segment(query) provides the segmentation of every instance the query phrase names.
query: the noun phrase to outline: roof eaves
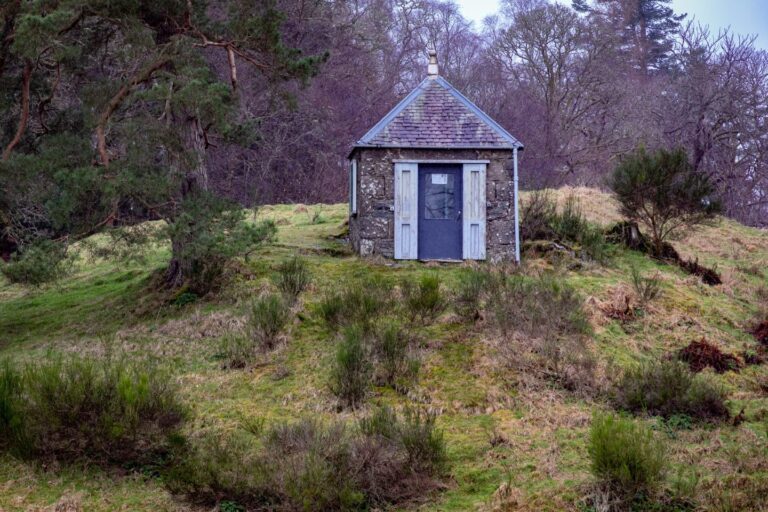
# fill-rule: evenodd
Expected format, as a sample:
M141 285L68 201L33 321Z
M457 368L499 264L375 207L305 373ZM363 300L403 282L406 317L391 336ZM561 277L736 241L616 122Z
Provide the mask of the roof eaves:
M372 139L380 133L396 116L416 99L425 90L425 86L430 77L424 79L421 83L404 98L385 116L364 135L358 141L355 145L364 145L369 144Z
M492 129L511 144L513 148L523 149L523 144L514 137L506 130L484 112L442 77L437 77L437 82L442 86L465 106L482 120Z

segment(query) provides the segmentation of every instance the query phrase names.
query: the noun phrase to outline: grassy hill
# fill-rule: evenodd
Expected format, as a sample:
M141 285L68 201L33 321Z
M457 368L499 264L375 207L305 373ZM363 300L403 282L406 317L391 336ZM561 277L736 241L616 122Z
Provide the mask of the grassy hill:
M498 337L487 328L487 318L468 326L449 311L419 331L421 367L418 382L407 394L377 387L362 410L340 410L328 384L336 340L316 314L316 305L329 290L354 277L379 275L398 280L437 273L446 294L454 288L462 265L363 260L350 255L336 236L342 233L347 205L315 206L265 206L258 215L276 220L279 240L244 261L230 284L213 298L181 305L147 292L148 282L168 257L167 247L149 249L140 261L114 263L83 254L71 276L57 285L33 291L0 282L0 356L15 361L44 359L73 352L97 356L118 352L133 357L155 356L171 367L192 413L183 430L192 438L205 431L237 431L244 418L260 418L267 424L307 417L351 421L367 415L374 404L417 405L439 413L437 423L446 435L450 471L443 490L426 502L409 505L407 509L451 511L476 510L579 510L592 481L586 447L592 413L609 409L605 393L579 393L502 365L496 356ZM589 349L597 356L596 386L607 389L622 369L639 362L666 356L701 338L740 358L758 347L750 331L768 308L768 233L724 219L673 242L680 254L717 269L724 283L711 288L677 268L657 263L642 254L619 248L606 265L541 257L526 260L526 274L551 271L578 291L591 326ZM728 390L731 415L744 411L742 424L695 424L672 429L654 417L641 419L666 439L673 469L666 484L674 488L678 469L696 469L695 495L702 510L759 510L768 491L768 365L762 364L709 376ZM0 510L45 510L58 504L65 510L189 510L195 507L168 492L160 480L141 473L62 465L43 467L6 456L0 459ZM248 302L270 288L277 264L296 252L306 258L313 277L309 290L300 296L285 342L247 369L222 369L221 338L242 327ZM634 294L630 273L633 266L645 275L659 274L662 293L631 321L611 318ZM575 195L589 220L605 226L620 219L609 195L588 189L563 189L554 191L559 200Z

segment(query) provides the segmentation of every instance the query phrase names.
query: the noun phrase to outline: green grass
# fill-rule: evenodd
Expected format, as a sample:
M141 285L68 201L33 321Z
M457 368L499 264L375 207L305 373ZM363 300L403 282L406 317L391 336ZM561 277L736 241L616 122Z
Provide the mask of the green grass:
M55 286L29 291L0 281L0 358L23 359L70 351L97 354L106 349L155 355L169 361L181 382L182 395L192 412L185 432L193 438L202 431L238 429L244 418L262 418L268 423L311 416L326 420L355 420L379 402L397 407L417 405L437 411L448 445L450 473L445 490L431 501L404 509L424 511L465 511L507 503L507 510L576 510L591 481L585 443L592 413L605 407L601 398L580 398L549 383L533 387L517 385L518 378L493 359L491 337L481 320L477 326L462 325L449 313L417 332L422 365L418 384L406 395L378 387L362 411L339 411L328 384L336 339L313 313L325 291L352 277L378 275L397 280L437 274L446 290L455 285L461 266L360 259L350 254L338 237L343 236L347 205L326 205L319 208L324 223L311 224L316 206L280 205L262 208L259 214L278 223L278 242L260 250L245 262L251 277L240 277L217 297L182 307L173 306L148 290L149 277L161 268L169 252L162 246L147 251L144 262L127 264L82 258L74 275ZM677 350L694 339L707 338L733 354L755 345L746 331L758 310L755 293L762 280L740 269L768 263L768 233L725 221L674 244L686 257L695 256L724 273L726 284L715 289L701 285L678 269L659 264L631 251L620 250L607 266L587 265L580 269L560 272L585 300L594 332L592 345L602 364L599 378L603 383L627 365ZM136 475L65 466L45 469L6 458L0 461L0 510L18 511L51 506L63 498L78 499L82 510L185 510L191 506L167 492L160 481ZM246 305L256 294L273 289L272 278L280 262L297 252L305 258L314 281L296 304L297 317L288 328L288 341L247 370L224 370L217 354L220 337L244 319ZM755 383L768 377L768 369L764 366L713 377L730 388L734 415L743 407L748 420L741 427L720 426L725 443L715 443L715 430L700 425L671 439L670 456L676 464L694 465L702 474L702 499L720 476L738 474L731 447L750 444L768 409L768 399ZM627 325L606 318L599 308L631 290L630 267L661 274L663 291L644 314ZM602 213L609 201L599 193L578 188L585 213L595 220L614 217ZM759 465L749 470L753 478L768 488L768 468ZM546 260L529 262L532 268L553 268ZM491 446L495 433L504 441Z

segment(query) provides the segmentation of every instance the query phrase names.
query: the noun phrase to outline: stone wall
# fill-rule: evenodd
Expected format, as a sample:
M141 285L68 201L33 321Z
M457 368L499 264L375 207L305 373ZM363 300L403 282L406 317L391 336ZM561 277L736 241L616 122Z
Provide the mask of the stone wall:
M486 254L489 261L497 261L514 258L514 213L511 150L448 150L381 148L357 148L353 155L357 162L357 214L350 218L350 242L354 250L362 256L379 255L390 258L394 257L394 160L489 160L486 175L486 205L487 209L486 230Z

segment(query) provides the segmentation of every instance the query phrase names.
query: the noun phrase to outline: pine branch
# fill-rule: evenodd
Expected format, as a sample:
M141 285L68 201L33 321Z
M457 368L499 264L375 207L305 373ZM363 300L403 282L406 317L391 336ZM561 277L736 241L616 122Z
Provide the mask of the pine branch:
M8 160L14 148L20 141L26 129L29 117L30 97L30 86L33 67L31 61L27 60L22 75L22 93L20 117L16 133L13 138L5 149L2 155L2 161Z
M99 118L96 129L97 144L97 148L103 167L109 167L109 156L106 143L106 127L112 115L133 90L139 85L151 79L153 73L161 68L171 61L170 57L163 57L157 61L136 76L128 83L123 85L108 103L106 107L102 112Z

